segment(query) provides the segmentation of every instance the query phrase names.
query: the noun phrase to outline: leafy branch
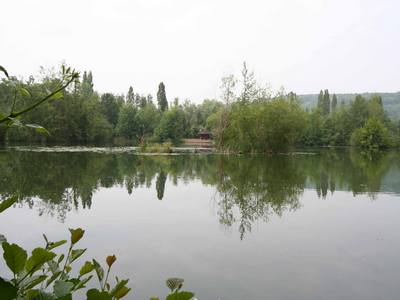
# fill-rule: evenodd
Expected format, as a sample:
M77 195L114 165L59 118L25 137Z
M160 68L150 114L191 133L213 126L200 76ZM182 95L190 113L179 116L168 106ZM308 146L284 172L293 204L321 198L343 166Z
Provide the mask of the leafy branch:
M62 76L60 84L56 89L44 97L36 101L32 104L18 111L15 111L15 108L17 92L18 91L23 95L30 95L29 91L23 87L16 88L14 92L13 104L11 110L9 114L5 116L0 115L0 124L5 123L9 126L14 125L23 126L23 124L17 119L22 115L36 108L45 102L51 100L55 100L59 99L63 97L62 91L66 89L68 86L79 78L79 73L69 67L67 69L63 64L62 69ZM32 124L27 124L24 126L33 128L41 132L47 132L44 128L38 125ZM0 70L9 80L10 77L7 71L4 67L0 66Z

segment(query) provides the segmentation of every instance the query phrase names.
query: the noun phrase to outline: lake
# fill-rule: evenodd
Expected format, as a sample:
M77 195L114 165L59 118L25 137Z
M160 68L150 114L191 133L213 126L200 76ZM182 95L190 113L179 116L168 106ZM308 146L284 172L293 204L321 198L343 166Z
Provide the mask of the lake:
M290 155L263 156L183 155L136 155L125 149L79 148L21 148L0 151L0 198L18 194L20 202L0 216L0 231L11 242L17 242L29 250L42 244L42 232L54 241L69 237L68 228L82 227L87 231L79 246L90 248L78 265L93 257L103 261L106 255L116 254L117 260L112 274L129 279L134 291L126 299L147 299L151 296L163 296L168 292L164 282L168 277L177 276L185 279L185 289L194 291L198 300L248 300L269 299L275 300L344 299L400 299L400 152L387 152L373 155L361 154L348 150L318 150Z

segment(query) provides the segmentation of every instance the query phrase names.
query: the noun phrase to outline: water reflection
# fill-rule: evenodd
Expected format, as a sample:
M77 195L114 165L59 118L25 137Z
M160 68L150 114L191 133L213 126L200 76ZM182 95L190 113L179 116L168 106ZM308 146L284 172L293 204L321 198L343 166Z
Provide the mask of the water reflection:
M199 179L203 184L214 187L216 191L215 202L220 223L226 226L237 226L242 238L251 230L252 224L258 220L267 221L271 215L281 215L286 211L296 210L301 207L299 199L305 189L314 189L320 198L324 199L329 194L338 190L351 191L354 195L366 193L371 199L375 199L378 192L400 193L400 154L395 152L369 156L347 151L334 151L330 150L307 154L269 157L261 156L225 156L213 155L193 156L189 155L173 156L141 156L124 153L97 153L85 152L63 153L14 151L0 151L0 197L4 198L17 193L20 204L38 208L40 213L55 216L61 221L65 220L67 212L73 209L91 209L93 195L98 189L119 186L134 196L136 187L145 187L154 189L155 199L162 200L170 182L175 185L186 184Z

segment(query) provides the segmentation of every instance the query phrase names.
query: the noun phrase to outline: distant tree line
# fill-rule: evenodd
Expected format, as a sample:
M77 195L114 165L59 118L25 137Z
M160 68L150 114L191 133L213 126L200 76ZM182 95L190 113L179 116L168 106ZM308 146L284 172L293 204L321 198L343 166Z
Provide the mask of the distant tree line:
M222 107L221 103L215 100L204 100L202 104L197 105L187 100L180 103L177 97L170 104L167 99L166 88L163 82L159 84L155 104L151 94L145 95L135 92L132 86L129 87L126 95L118 95L111 93L100 94L94 90L93 73L85 71L70 87L62 92L62 97L56 100L45 103L24 116L24 122L34 124L38 123L49 131L49 135L38 134L29 129L12 126L6 131L8 142L41 142L71 144L109 144L113 143L134 144L149 142L163 142L169 140L178 145L183 138L197 137L199 132L203 130L211 130L208 121L209 116L217 111ZM23 107L44 95L59 83L59 74L55 72L46 72L41 80L31 77L27 80L22 80L15 77L3 78L0 83L0 115L6 115L11 107ZM30 93L14 95L16 86L22 87ZM4 127L1 133L5 134Z
M336 95L330 95L328 90L320 91L316 108L307 111L302 107L297 95L292 92L286 93L283 89L274 94L267 89L259 86L254 77L254 73L249 71L244 63L240 81L231 76L223 78L221 88L221 98L224 103L223 108L211 117L214 122L213 126L217 144L219 148L226 151L243 152L285 152L294 147L325 146L346 146L351 145L367 149L378 149L400 146L400 123L389 118L384 110L381 96L375 95L368 99L359 95L349 104L339 103ZM239 82L239 89L234 88Z
M295 147L316 146L345 146L352 145L370 149L398 147L400 143L400 122L390 119L384 110L381 97L377 95L368 98L358 95L351 103L338 102L338 97L326 90L320 92L316 108L304 109L297 95L293 92L287 93L282 89L274 93L268 88L260 86L253 73L244 62L239 81L232 75L223 78L221 84L221 95L219 100L205 100L199 105L186 100L181 104L178 98L168 102L165 83L159 83L155 101L151 94L140 94L130 85L125 96L111 93L100 94L94 90L93 76L92 72L86 72L62 93L62 98L48 102L25 115L24 121L31 123L39 123L50 131L49 135L40 135L26 128L12 127L6 132L9 142L43 142L73 144L87 143L106 144L138 144L170 141L175 144L179 144L183 138L197 138L200 131L205 130L212 132L216 147L225 152L261 153L285 152ZM5 115L11 107L23 107L39 98L59 84L59 77L54 71L44 75L39 81L31 77L27 80L21 80L14 77L4 78L0 83L0 115ZM21 86L30 93L14 95L15 86Z

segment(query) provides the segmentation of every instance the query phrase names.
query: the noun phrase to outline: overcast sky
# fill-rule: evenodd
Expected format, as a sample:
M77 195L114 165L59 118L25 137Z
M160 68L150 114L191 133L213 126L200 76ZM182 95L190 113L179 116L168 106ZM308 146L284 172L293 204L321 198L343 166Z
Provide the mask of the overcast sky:
M270 83L274 89L284 86L287 91L293 90L298 93L316 93L322 88L329 88L330 92L400 91L400 0L248 0L244 1L226 0L75 0L71 1L43 0L0 0L0 64L5 66L12 75L25 76L38 73L40 66L50 67L59 65L63 61L80 70L93 70L95 89L101 92L125 93L131 84L136 92L155 94L159 81L164 81L169 101L177 96L182 99L188 98L197 102L203 99L217 97L220 77L233 73L239 75L243 60L254 70L260 82Z

